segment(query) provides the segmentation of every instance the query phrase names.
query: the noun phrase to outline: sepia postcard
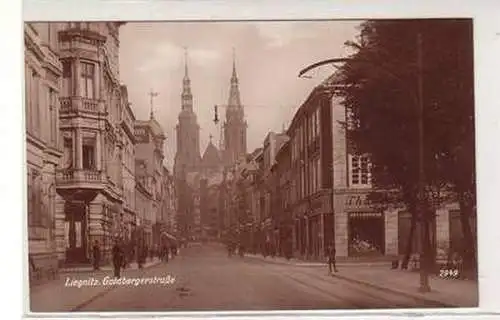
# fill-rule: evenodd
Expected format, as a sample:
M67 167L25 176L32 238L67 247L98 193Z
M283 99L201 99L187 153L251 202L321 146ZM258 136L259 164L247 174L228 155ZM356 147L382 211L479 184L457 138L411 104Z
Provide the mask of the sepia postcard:
M24 22L24 88L26 167L26 238L28 245L26 272L30 312L187 312L347 310L478 307L478 276L476 186L473 19L437 19L250 21L66 21Z

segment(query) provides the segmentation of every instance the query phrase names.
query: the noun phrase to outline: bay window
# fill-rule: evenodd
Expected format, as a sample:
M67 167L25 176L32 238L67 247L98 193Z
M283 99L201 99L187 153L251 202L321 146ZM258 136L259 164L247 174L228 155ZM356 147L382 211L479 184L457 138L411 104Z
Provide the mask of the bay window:
M95 89L94 82L95 68L94 64L85 62L81 62L80 86L81 90L81 94L84 98L93 99L95 98Z

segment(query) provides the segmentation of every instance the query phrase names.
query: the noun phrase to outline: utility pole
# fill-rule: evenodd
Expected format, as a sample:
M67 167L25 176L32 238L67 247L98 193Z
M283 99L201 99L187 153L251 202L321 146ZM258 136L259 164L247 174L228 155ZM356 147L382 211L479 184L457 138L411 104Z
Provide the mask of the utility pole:
M418 200L418 206L420 222L420 240L421 244L420 257L420 286L419 291L424 292L429 292L430 290L428 272L429 263L428 244L427 239L429 235L428 228L428 221L426 212L425 197L425 171L424 167L425 163L424 156L424 116L423 93L423 76L422 41L422 36L420 32L417 33L417 59L418 95L418 126L419 162Z

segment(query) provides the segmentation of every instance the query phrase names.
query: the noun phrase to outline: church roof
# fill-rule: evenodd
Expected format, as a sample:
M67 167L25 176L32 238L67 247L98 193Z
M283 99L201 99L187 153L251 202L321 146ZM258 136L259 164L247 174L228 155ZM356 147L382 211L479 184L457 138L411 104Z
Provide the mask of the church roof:
M165 135L161 126L156 119L152 118L154 119L149 120L150 124L152 130L154 135L157 136L165 136Z
M135 122L135 126L148 126L152 131L154 136L165 136L165 135L161 126L155 118L148 120L136 120Z
M221 159L219 154L219 150L215 147L213 143L210 141L203 155L202 160L203 165L211 167L218 166L221 164Z

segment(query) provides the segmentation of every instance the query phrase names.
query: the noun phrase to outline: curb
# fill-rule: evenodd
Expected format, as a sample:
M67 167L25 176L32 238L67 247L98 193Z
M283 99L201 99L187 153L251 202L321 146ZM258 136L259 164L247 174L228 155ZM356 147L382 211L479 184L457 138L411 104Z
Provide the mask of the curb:
M444 307L453 308L462 307L460 306L432 299L427 298L412 294L402 291L390 288L385 287L371 283L367 281L364 281L337 274L333 274L334 277L366 286L400 295L414 299L417 299L429 304L433 305L437 304L436 308Z
M93 268L89 267L88 269L79 269L81 270L75 269L70 269L72 268L65 269L63 268L58 271L59 274L70 274L84 272L94 272ZM155 266L161 263L163 261L156 261L146 266L144 266L143 269L147 269L151 267ZM113 267L107 266L102 268L101 267L100 271L113 271ZM123 270L140 270L138 267L130 268L130 267Z

